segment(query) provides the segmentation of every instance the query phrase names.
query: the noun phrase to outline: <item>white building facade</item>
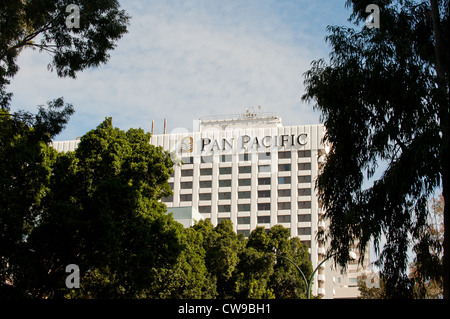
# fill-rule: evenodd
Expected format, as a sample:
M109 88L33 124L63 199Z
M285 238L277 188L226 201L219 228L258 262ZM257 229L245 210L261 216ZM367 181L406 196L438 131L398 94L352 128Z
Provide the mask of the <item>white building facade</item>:
M166 134L156 134L151 137L150 143L170 152L173 160L177 163L174 167L174 174L168 179L174 195L163 199L168 209L185 207L197 212L197 218L210 219L214 226L226 218L232 221L235 231L248 236L258 225L268 229L275 225L281 225L289 229L292 237L296 236L309 247L310 257L314 270L325 257L326 247L316 241L317 230L328 227L323 219L324 212L321 207L315 189L315 181L324 162L328 147L323 144L324 125L283 126L279 117L274 114L247 112L243 114L219 117L207 117L200 119L198 131L192 132L185 129L176 129ZM330 259L317 271L312 288L312 294L328 298L356 298L358 294L357 279L367 269L368 260L363 267L356 263L350 264L345 272L340 269L333 268L333 263ZM53 146L59 150L71 150L77 142L54 142Z
M200 119L198 131L174 130L168 134L157 134L152 136L150 143L169 151L177 164L173 176L168 180L174 195L163 200L168 207L193 207L206 219L210 219L214 226L224 219L232 220L234 230L247 236L259 225L268 229L275 225L281 225L289 229L291 236L296 236L309 247L310 256L314 269L325 258L326 248L317 242L316 237L318 229L326 227L321 206L315 192L315 181L327 152L327 146L323 144L324 125L283 126L279 117L274 114L247 112L243 114L217 117L207 117ZM332 269L333 262L329 260L317 271L312 293L327 298L355 298L358 294L357 279L364 269L356 263L349 265L347 271Z

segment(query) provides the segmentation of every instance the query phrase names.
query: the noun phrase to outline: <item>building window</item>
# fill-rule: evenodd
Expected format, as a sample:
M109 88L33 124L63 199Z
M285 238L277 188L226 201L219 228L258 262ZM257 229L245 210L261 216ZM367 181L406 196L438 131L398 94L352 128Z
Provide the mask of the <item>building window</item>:
M231 193L229 192L219 192L218 195L219 200L226 200L231 199Z
M349 278L349 283L350 285L348 286L356 286L358 282L357 278Z
M258 203L258 210L265 211L270 210L270 203Z
M291 171L291 164L279 164L278 167L278 171Z
M237 233L238 235L243 234L245 238L246 237L249 237L250 233L250 230L237 230Z
M211 188L212 186L212 181L200 181L199 183L199 187L202 188Z
M290 223L291 221L291 216L289 215L282 215L284 216L280 216L276 217L278 218L278 223Z
M311 214L301 214L299 215L298 216L298 222L311 222Z
M278 157L279 159L284 158L291 158L291 152L289 151L282 151L278 152Z
M298 189L298 196L307 196L311 195L311 188L302 188Z
M168 183L170 188L173 190L174 188L174 183L172 182L173 183Z
M278 177L278 184L291 184L291 177Z
M232 167L220 167L219 170L219 174L221 175L225 175L232 174Z
M290 209L291 207L291 203L289 202L280 202L282 203L278 203L278 210L283 210Z
M192 189L193 183L191 182L181 182L180 184L180 188L183 189Z
M217 219L219 224L223 221L225 220L229 220L231 219L226 217L224 218L219 218Z
M271 195L271 191L269 190L265 190L261 191L258 191L258 197L261 198L269 198Z
M182 177L193 176L193 169L187 169L183 170L182 168L181 173L181 175Z
M246 211L250 211L250 204L238 204L238 211L241 212Z
M162 202L166 203L167 202L173 202L173 196L170 196L162 198Z
M311 201L299 201L298 204L298 208L301 209L307 209L311 208Z
M213 156L201 156L201 163L213 163Z
M251 161L251 154L247 153L243 153L245 154L239 154L239 160L240 162Z
M240 174L251 173L251 166L240 166L239 168L239 172Z
M237 224L250 224L250 217L238 217L237 220Z
M301 241L301 243L305 245L309 248L311 248L311 241Z
M298 163L298 170L311 170L311 163Z
M311 235L311 227L299 227L298 230L298 235Z
M181 159L184 164L192 164L194 163L193 158L194 157L182 157Z
M258 224L270 223L270 216L258 216L257 219Z
M249 191L241 191L239 192L238 193L238 199L246 199L251 198L251 192Z
M299 150L298 153L298 157L300 158L311 157L311 150Z
M180 197L180 201L192 201L192 194L181 194Z
M231 210L231 206L229 205L218 205L218 212L230 212Z
M284 189L282 190L278 190L278 197L290 197L291 195L291 190L289 189Z
M269 165L259 165L258 167L258 171L259 173L263 173L267 172L270 173L271 171L271 166Z
M305 175L303 176L298 176L298 183L310 183L311 181L311 176L309 175Z
M232 162L232 155L220 155L220 162Z
M219 180L219 187L231 187L231 180Z
M271 153L269 152L262 152L264 153L259 153L258 156L259 160L270 160L271 158Z
M200 175L203 176L208 176L212 175L212 168L203 168L201 169L200 170Z
M198 209L199 213L211 213L211 206L199 206Z
M258 185L269 185L271 184L271 180L270 177L268 178L258 178Z
M250 186L251 184L251 179L239 179L238 181L238 185L241 186Z
M211 200L211 193L200 193L199 196L199 200Z

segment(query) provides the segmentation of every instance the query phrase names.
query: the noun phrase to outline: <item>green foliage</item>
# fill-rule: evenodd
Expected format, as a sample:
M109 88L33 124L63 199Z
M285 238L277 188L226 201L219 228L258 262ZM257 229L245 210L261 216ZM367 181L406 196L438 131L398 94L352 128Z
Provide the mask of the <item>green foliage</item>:
M325 139L331 146L324 169L317 179L317 187L326 212L325 217L330 220L330 228L318 234L321 240L329 239L332 253L337 252L336 261L342 265L346 265L350 247L357 246L362 260L369 240L374 239L376 251L380 252L380 241L386 235L386 244L380 254L378 263L382 268L386 281L386 294L390 297L411 297L412 284L406 273L408 264L408 247L420 237L427 225L428 208L427 202L437 186L442 186L447 203L450 186L450 143L448 97L448 36L449 32L448 11L448 1L440 1L440 7L432 6L436 1L389 1L374 1L380 8L380 29L369 29L363 26L358 29L330 26L327 41L332 47L330 63L321 60L313 61L312 67L305 75L306 93L302 98L307 101L316 101L315 108L321 111L326 131ZM358 26L367 16L365 9L367 2L354 0L346 3L354 9L350 20ZM369 189L363 189L364 179L373 177L381 161L387 164L387 168L379 179ZM447 257L450 251L447 243ZM438 9L441 14L434 14Z
M32 297L60 297L68 293L64 283L66 265L75 263L83 270L81 280L82 286L78 294L84 297L134 297L143 295L154 280L154 268L171 268L184 248L182 237L183 228L165 213L165 205L160 202L161 198L172 193L167 181L172 171L170 156L160 148L149 145L150 134L132 129L126 132L112 127L111 119L106 119L98 128L87 133L83 138L76 152L58 154L44 143L36 144L28 140L20 149L21 153L26 154L39 147L37 154L48 154L34 167L26 166L24 175L35 174L41 178L36 185L40 185L39 189L34 189L35 185L20 184L24 193L37 193L27 202L22 194L6 198L2 211L2 235L15 236L5 242L11 242L11 248L1 255L7 257L2 274L13 281L16 287L25 291ZM9 223L10 218L20 221L24 219L23 212L34 212L25 225ZM84 285L92 288L101 282L108 286L85 290ZM12 172L15 181L20 172ZM22 207L13 208L20 202ZM14 232L9 229L13 227L18 229ZM12 151L3 147L1 151Z
M61 98L47 104L49 109L40 108L37 116L22 112L10 114L7 110L0 110L0 249L0 290L7 289L5 282L18 282L24 276L37 271L37 267L30 270L26 269L21 265L34 262L33 253L27 245L27 240L42 216L41 205L50 191L52 168L57 156L56 151L46 146L52 137L60 132L67 122L69 117L73 112L72 105L66 104Z

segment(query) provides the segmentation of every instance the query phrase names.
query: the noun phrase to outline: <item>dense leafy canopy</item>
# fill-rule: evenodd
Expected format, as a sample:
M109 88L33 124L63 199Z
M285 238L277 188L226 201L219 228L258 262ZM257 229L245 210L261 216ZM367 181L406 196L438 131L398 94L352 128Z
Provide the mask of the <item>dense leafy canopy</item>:
M22 112L11 114L7 111L0 110L0 244L0 280L2 285L20 276L23 271L18 265L30 256L30 248L25 244L33 229L41 218L41 205L49 190L52 173L51 165L56 159L55 151L46 146L53 136L59 133L65 125L73 111L73 107L69 104L64 104L62 97L48 104L48 110L41 107L37 115Z

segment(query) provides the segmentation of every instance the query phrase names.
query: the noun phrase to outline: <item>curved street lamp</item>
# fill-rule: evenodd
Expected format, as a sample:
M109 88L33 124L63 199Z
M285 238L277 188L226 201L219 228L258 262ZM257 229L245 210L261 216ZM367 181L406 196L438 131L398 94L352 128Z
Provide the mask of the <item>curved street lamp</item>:
M283 258L285 259L295 266L298 271L299 271L303 278L307 287L307 299L311 299L311 288L314 276L317 271L321 266L323 264L328 260L336 255L338 253L334 253L329 256L319 263L317 267L315 268L310 277L309 280L306 277L302 271L296 263L290 259L286 257L281 255L277 255L277 257ZM349 256L351 260L356 260L357 255L353 252L349 252Z

